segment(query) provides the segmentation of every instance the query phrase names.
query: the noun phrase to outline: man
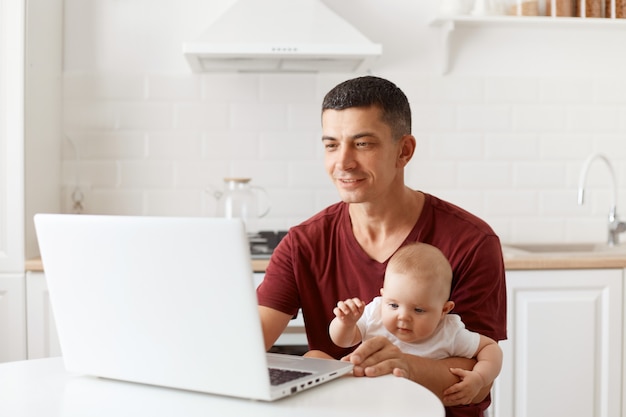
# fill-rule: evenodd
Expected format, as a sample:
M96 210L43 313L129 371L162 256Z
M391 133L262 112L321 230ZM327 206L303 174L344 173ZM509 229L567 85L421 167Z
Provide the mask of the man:
M336 301L356 297L368 302L377 296L382 285L387 261L398 248L409 242L425 242L437 247L448 258L453 270L451 298L457 303L453 312L461 316L468 329L496 340L506 339L506 304L504 267L499 239L486 223L466 211L426 193L408 188L404 183L404 169L415 152L416 142L411 133L411 115L409 103L404 93L391 82L377 77L367 76L346 81L333 88L324 99L322 107L322 140L325 150L325 168L339 192L342 201L327 208L301 224L292 228L276 249L267 268L264 281L258 289L259 308L267 349L274 343L298 309L302 309L310 349L323 352L335 358L343 358L354 363L356 376L375 376L392 373L422 384L442 398L449 416L481 416L489 403L488 386L482 391L486 399L478 404L461 406L455 397L444 396L442 392L459 380L448 370L454 368L472 369L475 360L462 358L428 359L403 353L383 337L368 340L353 351L335 346L327 335Z

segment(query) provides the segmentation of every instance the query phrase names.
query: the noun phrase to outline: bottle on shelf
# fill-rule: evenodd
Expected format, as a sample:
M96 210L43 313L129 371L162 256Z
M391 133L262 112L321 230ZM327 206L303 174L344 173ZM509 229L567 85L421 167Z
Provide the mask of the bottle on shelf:
M546 16L559 17L572 17L576 16L576 0L546 0Z
M601 0L578 0L577 9L577 16L585 18L601 18L605 17L605 11L604 2ZM610 8L609 13L606 17L610 17Z
M540 7L539 0L510 0L507 5L506 14L516 16L540 16Z
M605 16L608 18L612 17L617 18L626 18L626 0L605 0ZM614 10L613 8L614 5Z
M470 4L465 0L441 0L440 14L467 14L478 16L504 14L514 16L537 16L560 17L601 18L626 18L626 0L472 0Z

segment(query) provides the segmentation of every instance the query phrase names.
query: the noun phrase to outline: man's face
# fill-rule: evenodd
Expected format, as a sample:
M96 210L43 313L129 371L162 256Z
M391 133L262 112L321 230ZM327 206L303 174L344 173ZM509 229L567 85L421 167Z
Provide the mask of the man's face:
M386 193L396 190L391 186L403 183L402 171L404 164L399 161L403 140L394 141L390 127L381 120L381 111L377 106L349 108L342 110L325 110L322 115L322 139L325 150L325 168L338 190L343 201L349 203L372 202L380 198L385 198Z

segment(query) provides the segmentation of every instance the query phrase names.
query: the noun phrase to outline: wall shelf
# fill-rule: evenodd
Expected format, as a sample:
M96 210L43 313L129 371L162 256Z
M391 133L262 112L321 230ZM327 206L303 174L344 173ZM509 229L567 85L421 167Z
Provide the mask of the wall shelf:
M439 16L431 21L430 26L441 28L442 32L442 56L441 71L443 75L450 71L450 36L455 29L462 28L479 29L483 28L502 29L516 29L555 28L569 30L595 30L599 29L614 30L626 30L626 19L606 18L553 17L545 16L481 16L460 15L456 16Z

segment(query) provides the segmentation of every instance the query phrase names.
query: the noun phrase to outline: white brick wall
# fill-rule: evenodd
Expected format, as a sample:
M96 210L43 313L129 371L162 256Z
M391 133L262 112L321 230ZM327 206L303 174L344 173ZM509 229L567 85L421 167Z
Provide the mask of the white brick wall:
M304 219L337 197L324 171L319 122L320 100L314 75L292 75L284 78L277 75L178 75L97 77L73 74L65 77L65 129L77 147L81 159L76 161L72 146L66 145L64 156L65 209L70 211L70 195L79 177L86 212L161 215L211 215L215 204L206 188L220 185L222 176L251 176L255 184L265 186L272 197L272 211L259 225L265 228L283 228ZM620 184L619 207L626 207L625 181L626 147L624 143L626 110L612 90L621 80L576 79L576 84L591 86L574 93L559 83L545 78L425 77L394 80L401 85L411 85L406 91L427 92L427 96L408 96L413 104L418 150L406 177L412 187L438 194L477 213L490 222L505 241L568 240L604 239L604 221L610 198L610 186L605 168L599 163L590 170L587 205L580 207L576 204L576 189L580 168L585 157L593 151L603 151L612 157Z

